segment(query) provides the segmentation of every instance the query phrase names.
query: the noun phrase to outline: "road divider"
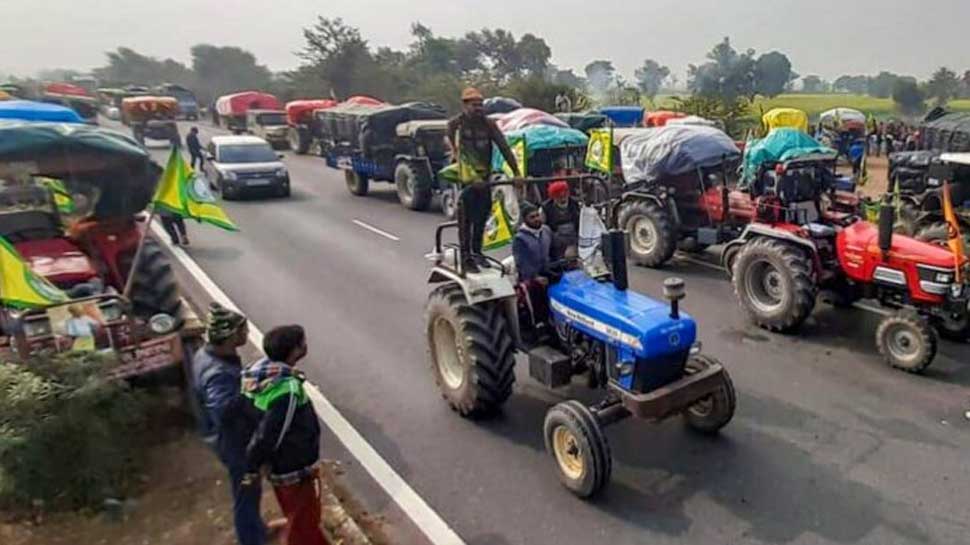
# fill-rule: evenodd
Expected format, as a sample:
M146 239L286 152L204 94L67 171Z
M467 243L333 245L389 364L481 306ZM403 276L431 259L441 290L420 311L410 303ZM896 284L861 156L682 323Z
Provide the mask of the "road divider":
M317 386L307 381L307 392L321 422L330 429L347 450L424 534L433 545L465 545L461 538L427 503L380 455L323 394ZM162 227L153 223L152 228L155 238L168 249L179 264L185 269L211 298L225 307L245 314L205 272L184 249L171 245ZM263 335L257 325L249 321L249 342L258 347L262 347ZM357 224L395 240L400 240L376 228L355 220Z

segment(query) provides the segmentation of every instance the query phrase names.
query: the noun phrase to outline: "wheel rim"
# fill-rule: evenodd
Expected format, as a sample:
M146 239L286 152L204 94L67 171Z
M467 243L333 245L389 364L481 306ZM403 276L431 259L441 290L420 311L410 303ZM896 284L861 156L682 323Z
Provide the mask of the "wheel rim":
M583 475L585 471L585 466L578 440L573 432L564 426L560 425L553 431L553 451L560 469L565 476L572 480L579 480Z
M782 308L784 300L784 275L773 264L764 260L759 260L751 265L745 279L746 290L752 305L761 313L770 313Z
M414 185L415 187L414 177L404 173L401 174L403 184L402 182L401 186L406 197L409 198L414 194Z
M435 360L443 381L447 387L453 390L460 388L465 380L465 370L461 363L455 328L447 319L438 317L433 324L433 331L435 355Z
M629 225L630 239L630 243L634 251L639 254L643 255L652 253L656 246L658 238L658 233L654 223L644 216L637 216L631 220Z
M712 414L714 407L714 403L713 396L708 396L696 402L687 409L693 415L700 418L704 418L709 416Z
M887 334L887 348L893 358L902 361L910 361L918 355L920 347L919 337L915 332L904 326L898 326L891 328Z

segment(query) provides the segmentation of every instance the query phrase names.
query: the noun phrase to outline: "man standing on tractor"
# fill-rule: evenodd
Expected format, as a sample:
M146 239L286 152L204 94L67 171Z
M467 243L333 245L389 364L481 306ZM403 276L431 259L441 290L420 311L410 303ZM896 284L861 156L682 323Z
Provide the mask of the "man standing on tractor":
M462 113L448 121L447 143L450 147L454 161L458 164L459 178L464 187L459 198L457 213L462 264L466 272L478 272L478 263L484 261L481 257L485 228L492 206L491 189L487 183L491 173L492 155L492 145L496 145L514 173L520 173L518 163L504 136L494 121L485 116L482 93L474 88L466 88L462 93Z
M542 206L546 224L551 230L553 234L553 241L552 254L554 260L562 259L570 251L574 254L578 246L578 240L580 213L579 203L571 197L568 183L564 181L558 181L549 185L547 191L550 198Z

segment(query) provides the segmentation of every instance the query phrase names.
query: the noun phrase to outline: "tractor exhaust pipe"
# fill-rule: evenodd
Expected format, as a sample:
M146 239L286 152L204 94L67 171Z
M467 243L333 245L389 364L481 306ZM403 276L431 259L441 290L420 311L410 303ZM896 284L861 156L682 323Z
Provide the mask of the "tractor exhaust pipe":
M893 200L893 194L887 193L884 197L881 204L879 212L878 231L878 243L884 259L886 259L892 246L893 229L896 220L895 216L896 212Z
M626 245L625 232L620 230L612 230L602 233L601 244L604 260L611 273L612 281L617 290L624 291L628 289L628 282L626 252Z
M665 279L663 286L663 293L665 298L670 301L671 307L670 317L675 320L679 320L679 301L685 298L686 294L685 280L675 277Z

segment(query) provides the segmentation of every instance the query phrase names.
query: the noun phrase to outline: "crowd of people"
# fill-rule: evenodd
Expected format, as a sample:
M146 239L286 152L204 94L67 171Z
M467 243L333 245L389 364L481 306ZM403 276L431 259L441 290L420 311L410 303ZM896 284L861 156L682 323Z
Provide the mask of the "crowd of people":
M919 133L917 128L898 121L880 123L875 127L871 127L867 134L866 151L868 155L877 157L886 156L894 152L905 151L916 151L919 146Z

